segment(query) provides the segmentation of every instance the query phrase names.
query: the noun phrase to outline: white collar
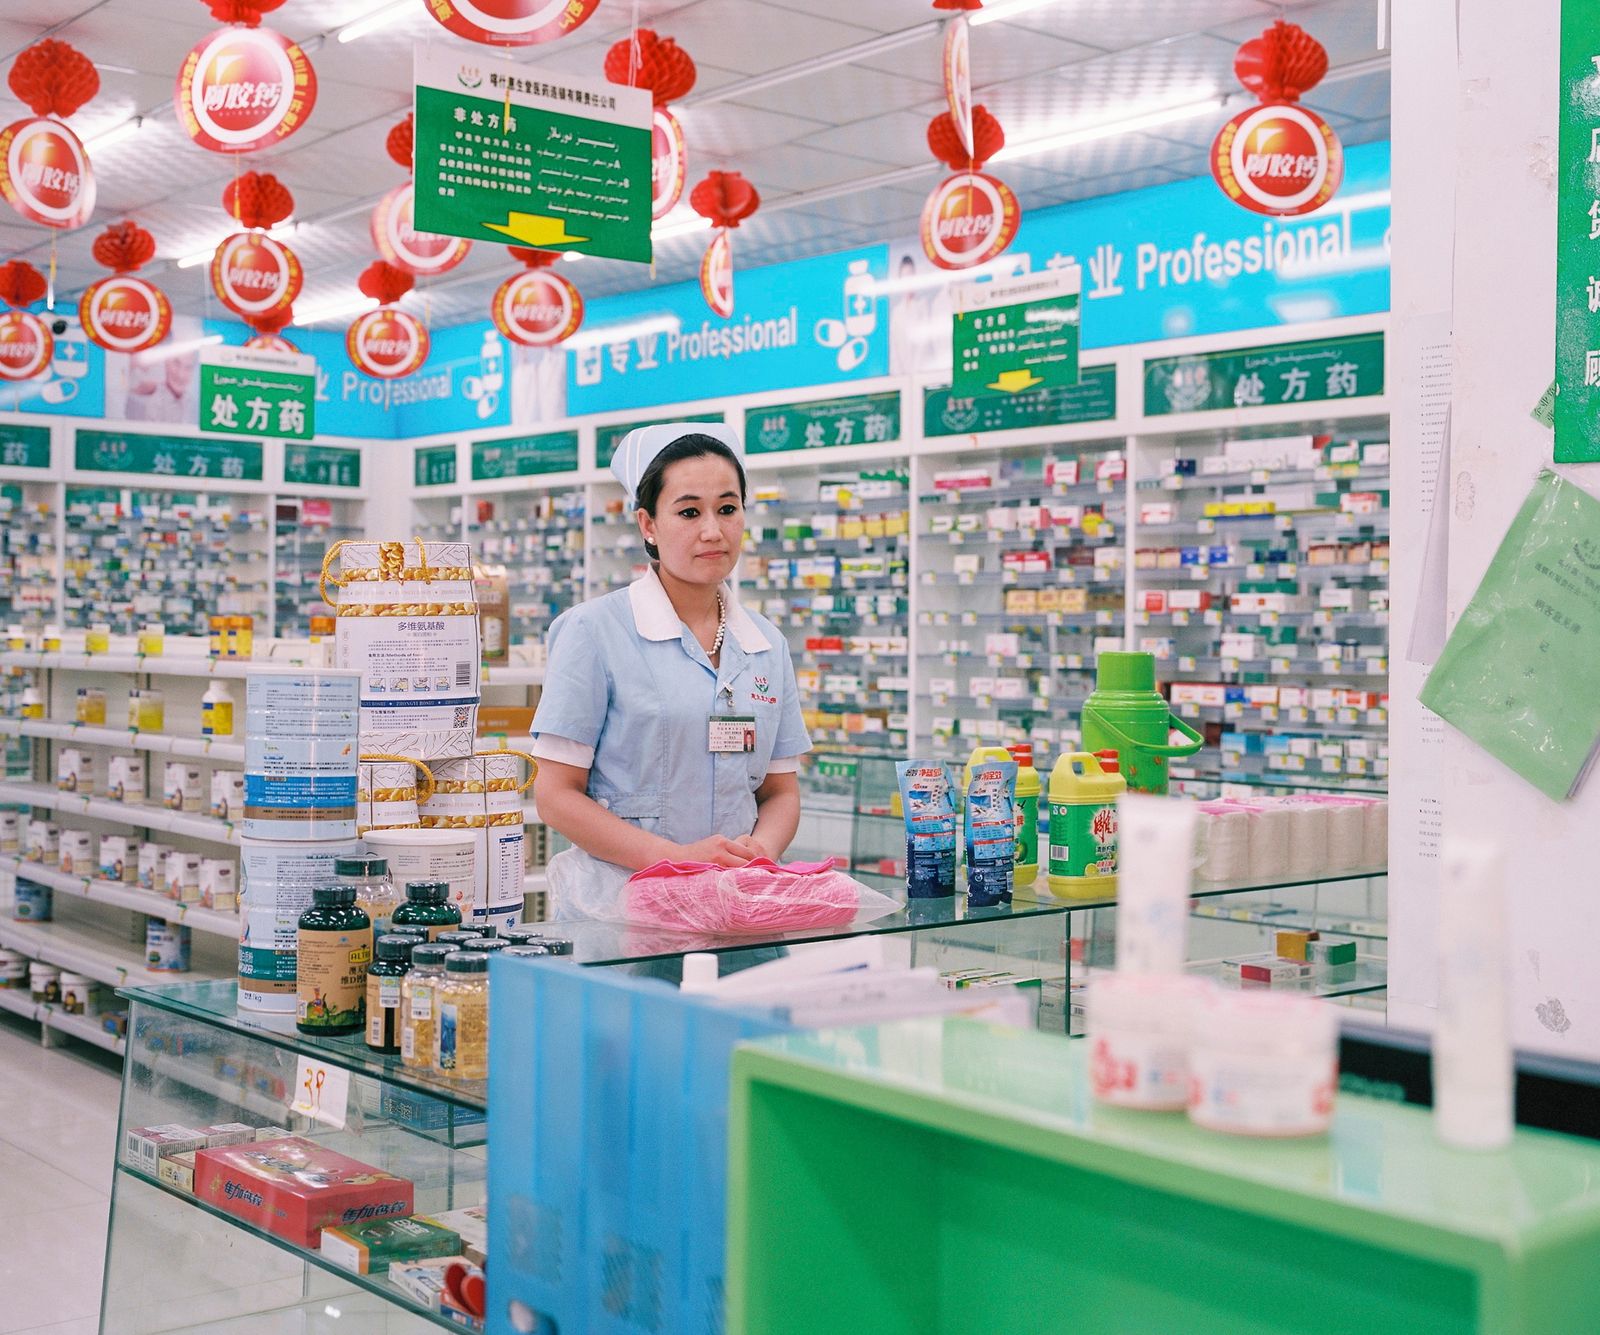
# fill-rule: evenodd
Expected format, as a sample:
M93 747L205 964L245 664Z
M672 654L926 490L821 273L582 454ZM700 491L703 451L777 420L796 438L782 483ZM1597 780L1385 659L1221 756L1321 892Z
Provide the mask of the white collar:
M647 573L629 586L629 597L636 630L643 638L654 641L678 640L683 634L683 624L655 570L651 568ZM774 647L743 607L729 583L721 585L726 610L728 630L746 654L762 653Z

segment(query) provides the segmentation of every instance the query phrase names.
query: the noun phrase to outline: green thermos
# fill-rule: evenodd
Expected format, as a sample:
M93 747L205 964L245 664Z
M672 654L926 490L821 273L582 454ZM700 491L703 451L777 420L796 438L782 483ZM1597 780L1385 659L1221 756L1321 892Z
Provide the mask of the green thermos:
M1098 656L1096 688L1084 705L1081 718L1082 751L1115 750L1129 790L1164 795L1169 787L1168 758L1193 755L1204 745L1204 738L1171 713L1166 700L1155 688L1154 656L1144 652L1105 652ZM1175 745L1169 737L1174 728L1189 740Z

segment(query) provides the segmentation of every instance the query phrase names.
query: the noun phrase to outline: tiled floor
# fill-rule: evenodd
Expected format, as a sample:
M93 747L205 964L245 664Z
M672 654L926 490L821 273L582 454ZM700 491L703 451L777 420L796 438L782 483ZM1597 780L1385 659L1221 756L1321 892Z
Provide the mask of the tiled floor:
M0 1251L0 1335L94 1335L97 1329L115 1137L121 1063L109 1055L69 1040L62 1048L47 1050L40 1043L37 1025L0 1013L0 1218L6 1219L8 1240Z

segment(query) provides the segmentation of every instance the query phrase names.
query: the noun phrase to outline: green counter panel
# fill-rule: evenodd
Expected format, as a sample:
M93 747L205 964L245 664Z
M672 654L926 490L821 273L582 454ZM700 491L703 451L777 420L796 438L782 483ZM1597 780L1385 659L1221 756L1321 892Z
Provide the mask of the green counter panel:
M1264 1335L1268 1332L1532 1335L1593 1329L1600 1306L1600 1145L1524 1131L1507 1154L1467 1155L1438 1146L1426 1110L1341 1095L1332 1134L1309 1142L1235 1139L1192 1128L1182 1116L1123 1113L1090 1104L1085 1067L1090 1045L957 1021L923 1022L768 1040L741 1048L734 1060L730 1113L728 1329L736 1335L847 1330L886 1335L1137 1332L1164 1335Z

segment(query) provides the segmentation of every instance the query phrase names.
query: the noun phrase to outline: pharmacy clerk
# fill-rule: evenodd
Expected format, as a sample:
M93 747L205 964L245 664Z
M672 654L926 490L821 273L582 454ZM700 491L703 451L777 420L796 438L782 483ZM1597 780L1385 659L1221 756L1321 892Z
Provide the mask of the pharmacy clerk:
M664 859L738 866L757 856L781 860L799 821L798 760L811 747L802 719L789 647L769 621L741 606L728 579L742 550L746 485L738 434L721 424L683 423L636 428L623 440L611 464L633 507L652 569L628 587L564 612L550 627L544 690L533 725L539 768L535 791L540 818L577 847L552 861L550 879L556 917L615 916L623 880L634 871Z

